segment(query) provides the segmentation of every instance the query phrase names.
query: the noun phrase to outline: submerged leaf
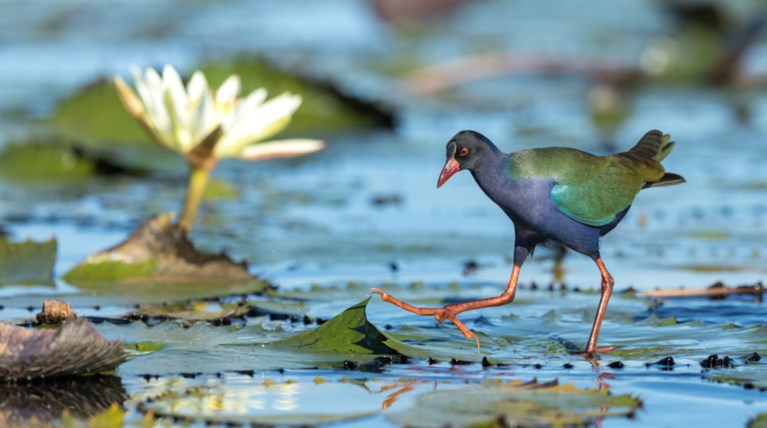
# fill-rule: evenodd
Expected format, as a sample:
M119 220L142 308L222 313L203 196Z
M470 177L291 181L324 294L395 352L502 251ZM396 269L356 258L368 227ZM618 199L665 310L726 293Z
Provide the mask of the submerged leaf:
M388 338L384 335L371 323L367 320L365 309L370 297L348 308L338 315L315 329L299 333L287 339L276 342L275 344L289 346L301 350L321 353L346 354L394 354L398 353L387 344Z
M224 254L215 254L205 253L197 249L189 239L184 228L172 222L173 214L164 214L152 217L134 230L128 239L116 246L91 255L64 275L64 279L69 282L77 283L110 280L134 280L147 279L170 282L212 282L245 281L257 279L249 273L246 262L236 263Z
M19 243L12 243L0 235L0 283L50 283L53 276L53 269L56 259L57 241L53 238L45 242L36 242L29 240Z
M127 355L119 341L109 341L95 331L86 319L78 318L65 322L61 328L54 330L46 329L36 330L0 324L0 379L12 379L65 376L79 374L94 373L113 370L126 359Z
M639 399L626 395L614 396L605 391L599 391L595 389L580 389L570 384L560 385L553 383L540 384L534 381L529 383L515 383L500 385L484 385L457 390L446 390L430 392L417 397L415 404L406 411L389 415L394 422L406 426L434 427L459 426L571 426L592 425L598 418L630 415L642 405Z

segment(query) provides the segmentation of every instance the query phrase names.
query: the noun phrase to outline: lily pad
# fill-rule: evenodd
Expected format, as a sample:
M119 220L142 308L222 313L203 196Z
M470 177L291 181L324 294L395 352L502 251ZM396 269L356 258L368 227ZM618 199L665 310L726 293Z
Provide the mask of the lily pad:
M127 355L119 341L109 341L95 331L88 321L82 318L77 318L66 322L57 330L44 329L36 330L0 324L0 379L48 378L52 377L103 372L113 370L126 359Z
M53 277L53 269L56 259L57 243L54 238L44 242L36 242L29 240L18 243L11 243L7 238L0 236L0 283L41 283L46 284L51 282Z
M389 339L367 320L365 309L370 297L347 309L337 316L315 329L299 333L287 339L276 342L275 345L292 347L297 350L340 355L371 354L381 354L390 355L398 353L388 345Z
M243 93L248 93L260 87L265 87L272 97L285 91L301 95L303 101L285 132L290 135L303 135L315 133L324 133L362 129L378 126L392 127L393 115L385 106L347 95L331 83L310 78L288 70L280 69L265 61L257 59L242 58L233 61L204 64L200 68L212 86L220 86L226 78L233 74L240 75Z
M5 178L35 181L68 178L83 178L93 175L96 169L96 165L94 161L77 153L73 148L65 146L59 146L30 143L25 144L15 143L6 147L0 155L0 175Z
M403 412L387 415L391 420L403 426L437 427L456 426L583 426L594 424L598 419L608 417L624 417L632 415L642 404L637 398L627 395L612 395L607 392L594 389L581 389L569 384L559 386L556 382L540 384L534 381L527 383L516 382L500 385L484 385L458 390L436 391L424 394L418 397L414 406Z

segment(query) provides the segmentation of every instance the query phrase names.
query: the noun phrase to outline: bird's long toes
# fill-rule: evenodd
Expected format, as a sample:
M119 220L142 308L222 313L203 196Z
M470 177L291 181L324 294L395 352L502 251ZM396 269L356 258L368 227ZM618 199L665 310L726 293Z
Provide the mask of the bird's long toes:
M382 298L388 295L385 291L380 288L370 288L369 291L372 294L376 294L381 296Z

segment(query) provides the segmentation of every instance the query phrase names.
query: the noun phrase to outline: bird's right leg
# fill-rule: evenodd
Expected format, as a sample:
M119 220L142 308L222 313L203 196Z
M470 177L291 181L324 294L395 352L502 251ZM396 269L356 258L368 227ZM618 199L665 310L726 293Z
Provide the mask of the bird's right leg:
M511 302L514 298L521 266L529 252L526 248L517 247L515 250L514 265L506 290L500 295L495 297L460 303L450 304L440 308L425 308L417 307L402 301L392 296L380 288L372 288L370 292L380 295L382 300L392 304L413 313L420 315L433 315L438 322L443 323L446 319L453 322L456 326L464 335L468 339L474 339L479 352L480 346L478 337L455 316L461 313L470 310L488 307L504 305Z

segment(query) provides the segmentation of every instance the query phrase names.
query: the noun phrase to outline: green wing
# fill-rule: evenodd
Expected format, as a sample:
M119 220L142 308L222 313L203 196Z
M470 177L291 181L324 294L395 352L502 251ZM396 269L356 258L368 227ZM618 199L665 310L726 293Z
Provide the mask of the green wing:
M629 151L609 156L596 156L575 149L559 148L536 149L519 152L512 155L512 174L518 178L542 178L551 179L555 182L550 195L560 212L577 221L592 226L603 226L614 220L616 216L630 205L637 194L646 184L660 179L666 173L659 161L669 153L673 147L673 142L669 142L669 138L658 131L650 131Z

